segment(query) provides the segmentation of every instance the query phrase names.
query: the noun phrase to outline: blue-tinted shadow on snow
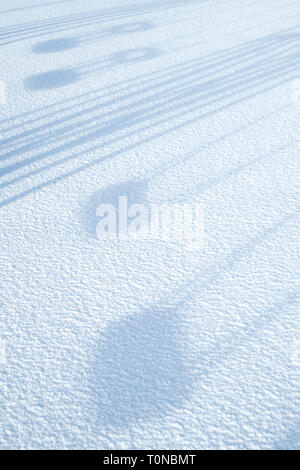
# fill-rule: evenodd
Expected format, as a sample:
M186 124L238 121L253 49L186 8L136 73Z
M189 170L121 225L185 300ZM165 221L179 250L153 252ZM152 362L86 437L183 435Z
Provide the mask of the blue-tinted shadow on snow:
M143 61L150 60L157 57L159 55L157 49L152 47L150 48L136 48L119 52L114 55L113 60L118 64L122 64L132 62L139 62Z
M49 53L59 52L67 50L72 49L79 46L80 45L79 41L75 38L70 37L72 38L62 38L51 40L40 42L36 44L32 47L32 52L36 54L40 54Z
M136 314L110 324L99 339L99 349L95 363L94 378L91 385L95 400L98 405L98 418L102 426L125 429L153 418L160 418L165 415L171 414L183 405L191 393L194 381L193 365L193 357L187 343L188 339L186 331L187 326L175 309L168 307L156 307Z
M25 88L33 91L49 89L61 87L69 85L92 73L106 72L118 65L141 62L142 61L150 60L158 56L158 52L156 48L137 48L121 51L101 61L93 61L82 66L66 69L61 69L45 72L28 77L24 83Z
M104 40L112 36L132 34L152 29L154 28L154 24L150 22L132 22L130 23L118 24L104 30L91 33L86 38L86 35L79 35L75 37L65 37L53 39L36 43L31 50L35 54L58 53L89 44L96 41Z
M252 41L193 60L149 72L136 78L123 81L62 100L37 111L21 114L17 119L1 121L1 161L9 161L0 171L1 177L11 174L10 180L0 182L1 190L39 174L46 174L43 181L23 190L17 190L17 194L1 199L0 207L45 187L93 167L97 169L105 160L123 156L147 142L153 142L157 139L233 107L293 80L299 78L299 55L300 33L291 29ZM97 74L117 66L116 60L123 61L125 56L114 57L114 63L111 57L84 63L65 71L54 71L32 76L26 80L25 86L31 90L42 90L70 84L75 80L91 73ZM75 166L61 175L48 176L46 172L72 160ZM81 158L90 152L100 156L88 162L81 162ZM27 172L13 176L14 171L29 167ZM28 165L45 162L44 166L31 169ZM115 145L115 151L110 151L111 144ZM9 163L18 156L18 161ZM46 143L50 148L43 150ZM234 132L239 133L238 127Z
M296 420L294 429L290 430L287 434L280 439L281 440L276 441L272 447L273 450L299 450L300 444L300 424Z
M8 13L30 9L47 7L55 5L57 6L69 2L73 1L71 0L58 0L60 1L55 1L43 3L39 3L35 5L27 5L19 7L7 9L8 10L0 10L0 14Z
M105 188L94 193L89 200L83 211L83 224L86 231L96 239L96 226L98 222L96 215L96 211L100 204L112 204L116 209L117 215L118 217L118 212L119 196L127 196L128 207L133 204L145 202L147 187L147 182L133 178L132 180L122 183L112 185Z
M99 339L99 350L96 354L93 378L91 380L91 390L98 407L98 419L104 427L126 429L142 425L149 420L173 414L186 403L197 385L205 378L212 377L230 363L231 356L236 354L239 349L245 347L252 338L257 336L257 332L263 329L286 308L298 300L298 291L288 293L281 301L262 310L260 317L233 325L228 325L221 335L217 333L209 348L204 347L190 334L194 318L185 315L180 308L187 305L191 295L205 289L218 280L222 283L223 275L251 253L255 247L299 215L298 210L275 222L257 237L238 249L212 268L203 279L203 272L199 271L188 282L181 285L180 300L176 291L168 295L168 299L172 299L172 304L163 303L109 324ZM290 433L275 443L273 448L293 448L296 444L299 434L299 428L297 424ZM199 322L204 313L199 311Z
M48 34L50 34L73 31L81 28L102 26L112 21L121 21L128 20L134 22L138 15L142 15L152 13L158 13L162 14L166 11L180 7L198 4L200 0L156 0L154 1L138 2L133 4L116 6L72 14L68 14L57 17L36 20L15 25L0 28L0 46L9 44L38 37L43 37ZM31 8L27 7L1 11L1 13L4 13L25 8ZM88 39L90 32L86 34L81 34ZM57 2L49 2L50 5ZM205 4L207 0L202 0ZM43 5L37 5L38 8Z
M58 70L50 71L31 76L25 82L25 87L30 90L36 91L37 90L43 90L61 87L69 85L78 81L80 76L77 72L71 69L67 69L63 70Z

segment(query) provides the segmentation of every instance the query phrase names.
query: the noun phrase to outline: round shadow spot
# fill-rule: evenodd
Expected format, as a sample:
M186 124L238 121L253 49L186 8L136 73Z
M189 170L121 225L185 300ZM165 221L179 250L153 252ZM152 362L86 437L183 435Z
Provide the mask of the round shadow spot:
M128 207L136 203L144 203L146 199L147 185L147 181L143 180L133 179L132 180L109 186L94 193L89 200L87 206L84 207L83 214L83 221L85 230L96 239L96 227L99 219L96 215L97 209L101 204L112 204L117 210L119 206L119 196L127 196ZM118 209L117 211L117 218L118 216Z
M61 87L68 85L75 82L79 80L80 75L72 70L54 70L56 71L51 71L31 76L25 81L25 85L27 89L34 90L42 90Z
M76 39L72 38L59 38L61 39L57 39L46 41L40 42L36 44L32 47L32 52L38 54L47 53L51 53L63 51L77 47L79 43Z
M113 56L113 60L118 64L120 64L132 62L138 62L153 59L153 58L158 56L158 52L156 49L152 48L134 48L136 49L132 49L124 51L118 53Z
M113 26L110 30L112 34L119 34L132 33L144 31L148 30L153 28L153 24L149 22L131 22L133 23L129 23Z
M93 381L91 385L95 399L98 403L98 418L104 426L110 426L127 429L151 418L160 418L165 415L172 414L183 405L184 401L188 399L192 391L194 382L195 357L189 347L187 335L187 321L179 315L175 308L168 307L162 308L154 307L117 322L112 323L102 335L99 341L99 349L96 353L96 358Z

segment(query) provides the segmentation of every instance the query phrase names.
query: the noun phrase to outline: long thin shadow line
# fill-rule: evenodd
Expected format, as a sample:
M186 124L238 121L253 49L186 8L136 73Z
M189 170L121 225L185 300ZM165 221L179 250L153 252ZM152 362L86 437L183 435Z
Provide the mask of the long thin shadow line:
M175 168L178 164L187 163L188 160L194 160L197 153L204 151L221 143L231 137L237 136L239 134L247 130L253 126L266 121L277 115L280 112L286 111L294 105L290 104L282 106L271 112L266 113L255 119L250 121L246 124L224 134L218 138L210 141L198 147L193 148L193 150L189 152L189 154L183 158L180 158L175 164L173 160L159 167L157 172L152 173L148 178L147 176L147 181L152 180L164 174L168 171ZM246 162L251 164L253 160L249 161L251 162ZM294 142L294 138L293 141L291 139L291 143ZM202 184L198 186L202 188Z
M235 135L240 132L244 130L248 127L255 124L259 121L267 120L272 114L276 114L277 112L273 113L268 113L263 117L255 120L245 126L228 133L226 133L220 138L210 142L203 146L197 149L197 151L205 150L206 148L211 147L217 145L224 140L231 136ZM21 175L15 178L4 183L0 184L0 188L4 188L21 181L28 177L34 176L52 168L58 165L57 161L48 164L41 168L36 169ZM259 158L238 167L239 168L245 169L249 166L252 166L252 163L257 163L260 159ZM295 141L291 141L290 144L280 147L276 150L281 150L290 146ZM65 163L73 159L73 155L62 160L64 164ZM218 178L212 178L210 181L214 182L216 179L216 183L222 180L222 176ZM229 177L237 169L235 168L228 173ZM279 109L279 110L286 109L293 105L286 105L288 106ZM154 175L155 177L164 172L159 170L159 174ZM168 168L163 171L168 171L169 167ZM202 189L202 185L198 186ZM264 159L267 155L263 157Z
M82 27L97 24L101 21L117 20L141 14L163 11L167 9L180 7L181 6L186 6L186 2L175 0L167 3L155 2L144 4L139 7L135 6L131 8L127 7L119 10L119 12L115 12L114 7L111 13L108 13L107 10L96 10L85 13L79 13L63 17L59 17L46 19L39 23L35 22L30 22L17 25L13 28L9 27L2 28L0 31L0 39L12 36L17 34L28 37L31 31L40 31L44 33L45 28L47 33L50 27L54 27L56 32L76 27ZM189 0L189 5L197 2L197 0ZM15 41L21 40L20 38Z
M206 272L202 273L197 272L193 278L180 287L180 292L185 291L184 295L176 304L177 291L173 291L170 297L173 310L176 313L181 307L185 307L190 298L196 293L210 287L223 278L225 273L229 271L248 257L257 246L276 234L281 228L286 229L286 224L299 217L299 206L296 211L292 212L270 226L257 236L225 257ZM279 302L277 301L267 308L263 308L256 320L248 319L242 324L232 329L228 329L222 337L221 341L219 340L201 355L205 358L198 364L195 363L195 373L199 374L203 374L203 368L209 375L216 366L214 358L210 359L210 354L215 350L216 346L222 349L222 358L221 363L228 360L228 355L237 350L236 348L244 344L257 331L266 325L266 323L276 319L276 315L282 312L291 305L296 305L299 301L299 291L295 289L287 292ZM159 303L160 307L168 305L165 300ZM205 280L200 278L206 276ZM218 362L218 369L220 365Z
M156 99L159 97L164 97L164 101L162 101L146 108L145 107L140 110L136 110L117 119L113 119L103 124L106 136L109 132L109 126L119 124L124 127L132 126L139 122L141 118L148 119L164 113L169 112L173 109L191 104L191 101L187 102L187 101L180 103L180 99L184 99L188 95L193 95L195 100L197 97L198 86L195 88L183 88L183 93L179 94L180 88L176 89L176 100L174 105L170 107L170 99L172 99L172 95L167 92L162 92L156 95ZM11 152L4 155L3 160L11 156L15 156L27 150L32 150L32 148L37 147L40 143L44 144L45 142L50 143L57 140L58 136L62 134L66 137L67 136L66 131L70 131L74 129L72 124L61 129L52 132L46 136L41 136L37 139L29 144L26 144L18 149L15 149ZM225 92L231 89L231 81L229 81L229 86L219 89L214 87L212 91L201 96L201 101L203 105L212 104L204 101L206 99L217 94L221 95ZM90 131L99 126L94 124L96 118L92 117L88 120L86 120L82 123L85 125L84 132ZM101 118L106 118L127 110L126 106L113 112L108 112L101 116ZM146 102L150 103L152 97L150 97L146 100L144 99L132 105L132 109ZM240 87L243 82L240 80L239 84L236 85L240 92ZM86 127L89 122L93 123L93 127ZM222 85L226 84L226 80L222 80ZM80 122L75 124L80 128ZM155 113L150 114L152 109ZM265 78L265 71L263 74L263 78ZM19 166L19 163L14 164ZM3 172L5 167L1 170Z
M60 152L70 147L70 145L73 147L95 138L100 138L98 127L95 131L91 130L89 134L82 136L55 149L50 152L46 152L37 156L31 157L15 164L2 168L1 172L2 176L36 161L46 158L54 152ZM227 91L226 98L236 95L236 89L239 88L239 92L243 91L243 87L241 90L241 85L250 82L250 89L266 82L266 72L264 71L260 74L256 74L254 82L252 79L244 80L239 79L238 83L233 91L232 90L231 79L228 85L220 89L213 88L204 98L217 95L221 95ZM141 121L141 116L134 112L124 123L124 116L115 121L106 124L103 129L106 135L111 132L111 128L112 124L116 128L117 124L119 128L122 123L124 127L133 126ZM194 94L191 99L180 104L176 103L172 106L169 105L169 98L166 99L164 105L166 105L166 112L176 111L180 107L181 107L193 104L197 96ZM296 67L290 67L288 70L285 65L287 59L283 62L283 66L272 69L269 75L277 77L279 71L283 69L290 72ZM161 117L162 111L157 104L152 109L156 110L151 114L146 114L146 119L148 120L157 116ZM213 104L219 101L220 97L218 96L211 101L205 103L206 106ZM191 96L191 90L189 89L182 94L183 99L187 96ZM145 114L145 110L141 110L140 115ZM198 109L199 103L195 107L191 109ZM160 121L156 125L161 124L164 120ZM248 73L248 68L246 68L244 72ZM133 134L130 132L125 138ZM223 77L222 84L226 83ZM218 109L213 111L218 113ZM180 112L175 116L180 116ZM263 80L259 81L260 76ZM235 74L229 74L229 77ZM178 98L182 98L180 94ZM188 112L192 112L190 108ZM153 122L150 126L153 127ZM199 90L197 86L196 91ZM202 98L202 105L203 103L203 96ZM115 139L113 137L112 143ZM57 165L61 163L60 160ZM150 127L148 127L143 128L146 129ZM104 145L108 145L109 142Z
M270 21L267 22L268 25L273 23L276 22L284 20L282 19L287 19L291 18L291 15L286 15L286 16L278 18L274 20ZM17 39L12 40L14 41L1 42L1 37L0 39L0 46L8 45L12 43L22 41L23 39L24 38ZM224 37L226 37L233 34L237 34L239 32L245 31L248 29L253 29L249 27L250 28L244 28L234 31L230 33L224 34ZM30 38L34 38L50 34L53 34L53 32L44 32L46 33L31 34ZM55 33L62 32L63 32L70 29L71 28L60 28L55 31ZM274 10L273 8L272 10L261 12L263 13L267 13ZM25 39L27 39L28 35L24 33L24 35L23 35ZM210 41L206 40L208 41L202 41L203 43L207 43ZM207 30L203 30L202 32L209 31ZM255 15L253 15L253 18L255 18ZM238 23L238 21L235 22Z
M160 0L155 2L149 2L139 6L135 5L116 8L91 10L53 18L46 18L41 21L33 21L16 24L13 30L11 26L7 26L0 29L0 38L2 31L8 34L17 32L30 31L30 27L37 28L41 28L59 25L83 23L84 21L95 20L103 22L112 19L122 19L129 15L135 16L137 15L159 11L168 10L195 5L199 7L199 0L190 0L187 2L184 0L164 0L164 4ZM233 0L220 0L216 5L225 3L229 5ZM126 16L121 16L125 13Z
M3 35L4 38L12 36L17 33L21 33L22 36L28 36L28 31L40 31L42 32L50 26L57 26L58 25L67 26L62 29L56 29L55 32L72 28L70 27L80 26L78 27L92 25L99 22L100 19L102 23L105 19L105 15L96 11L94 14L90 13L82 14L77 14L75 19L73 14L73 16L68 15L68 16L60 18L52 18L44 20L41 24L32 23L28 23L24 25L19 25L24 27L19 29L17 24L15 31L10 28L12 27L1 28L0 32L0 40ZM272 11L284 8L281 6L279 7L273 7L270 9L265 9L265 10L256 12L253 16L255 16ZM298 3L294 0L283 7L287 8L285 7ZM230 8L231 13L234 9L239 9L245 5L241 4L236 8ZM254 3L247 0L246 5ZM177 6L173 3L171 8ZM220 26L228 23L223 23L217 26ZM201 15L201 19L204 19L203 15ZM33 26L35 28L29 28L29 26ZM89 23L90 19L94 20L93 21ZM8 32L4 31L8 28ZM258 6L260 4L257 0ZM208 16L212 15L210 12ZM2 30L4 34L1 35ZM36 37L35 35L30 37Z
M193 118L183 124L179 124L162 132L157 133L156 135L144 139L138 144L134 144L126 147L126 148L113 152L105 157L96 160L82 165L75 169L58 176L24 191L1 202L0 203L0 207L3 207L26 196L51 185L59 182L71 176L78 174L83 171L93 167L106 160L123 154L136 148L137 145L141 145L151 141L156 137L160 137L180 129L182 127L197 121L200 118ZM257 96L258 93L252 93L242 100L240 99L233 101L228 105L221 106L218 111L226 110L229 106L233 106L239 104L245 100ZM276 86L271 86L261 91L260 94L273 89ZM203 116L200 119L204 119L204 118L214 114L216 112L208 112ZM89 152L99 149L97 145L89 149ZM286 82L284 80L276 84L278 86ZM65 161L76 156L75 155L66 158ZM77 156L81 156L80 152Z
M167 91L168 95L174 88L178 94L179 89L178 82L186 78L191 78L191 76L196 75L201 72L201 78L203 79L210 74L203 75L203 71L210 70L210 66L202 68L194 65L190 67L192 72L188 70L188 72L181 75L177 75L173 80L166 80L158 84L160 88L167 84L169 88ZM2 139L2 146L11 141L15 142L16 140L36 133L44 129L47 130L47 138L49 135L49 121L47 124L7 139ZM135 91L125 96L118 97L118 103L122 100L131 98L133 96L151 91L155 86L150 86L141 90ZM85 110L85 113L94 111L114 103L116 99L96 105ZM238 55L238 60L233 60L234 56L229 59L228 67L234 65L245 62L245 58ZM126 104L125 106L109 113L105 113L100 117L103 118L117 112L122 112L122 109L128 110ZM223 60L215 63L215 70L209 72L217 73L219 69L219 64L221 65L227 62ZM58 125L66 120L65 116L58 120L54 121L51 125L54 126ZM82 110L67 117L70 120L82 115ZM249 51L246 60L250 60L252 54L258 53L252 50L250 54ZM70 129L70 126L66 126L58 132L62 134L65 130ZM156 93L155 98L156 99L164 93L167 93L165 92ZM265 62L263 60L252 65L256 67L261 63ZM141 100L140 102L136 102L133 106L139 105L141 103L147 100ZM169 85L173 82L177 83L173 88ZM244 70L248 71L247 67L239 70L239 73ZM270 66L271 62L269 58L268 62L268 66ZM234 72L232 75L235 77L238 73ZM264 46L261 46L261 47L265 53ZM207 81L204 85L210 84ZM57 138L57 131L54 137ZM186 81L182 86L186 86ZM84 124L86 124L87 120L84 120ZM7 158L4 154L3 159ZM94 121L94 117L90 120ZM268 51L270 54L270 47ZM43 137L41 135L40 141ZM278 59L276 59L277 63ZM37 140L36 144L39 140Z
M30 120L32 121L27 121L27 125L28 123L29 122L34 122L37 120ZM51 113L52 116L54 114L55 116L55 113ZM43 117L44 120L46 117ZM6 142L2 142L3 144ZM94 100L90 100L93 101L94 103ZM79 106L82 104L77 105ZM92 94L94 93L93 91ZM42 119L41 117L40 120ZM13 126L16 127L18 126ZM10 129L12 129L11 127ZM126 99L126 96L125 97ZM72 99L73 101L73 98Z
M297 291L294 290L289 292L281 301L275 303L263 311L261 315L255 321L249 320L238 326L238 331L230 331L219 340L208 350L205 351L204 360L201 365L195 364L194 372L199 374L203 371L203 367L205 367L209 376L216 367L220 368L221 364L227 361L229 356L233 353L236 354L237 348L242 346L247 341L249 341L249 337L253 339L255 333L275 319L278 319L278 314L282 314L289 307L298 303L298 298ZM216 366L215 358L210 359L210 353L214 351L216 346L220 352L220 348L222 348L222 353L220 361L218 361L218 366ZM275 229L274 233L278 230L279 229Z
M182 16L182 17L178 19L178 12L174 12L173 14L168 14L168 19L171 17L176 16L176 20L173 20L169 22L164 22L162 26L173 25L177 23L185 21L194 20L197 18L201 18L201 20L206 19L206 16L211 16L209 15L204 15L198 16L192 15L194 16L186 17ZM237 6L232 6L226 5L227 10L230 12L230 16L234 10L241 10L241 9L251 5L251 8L262 3L258 0L254 0L252 1L246 0L245 3L238 2ZM215 15L215 9L218 4L220 4L224 7L224 2L220 1L221 2L215 3L212 6L213 9L212 14ZM215 27L214 25L213 30Z
M21 11L27 9L41 8L50 6L55 5L59 5L68 2L73 1L71 0L62 0L58 1L55 1L46 3L42 3L34 5L28 5L20 7L13 8L5 10L0 10L0 14L16 12L17 11Z
M212 177L207 179L207 181L196 186L194 189L201 192L205 191L207 189L224 182L231 177L242 173L255 166L259 163L269 158L274 156L274 151L279 152L290 148L295 146L295 139L290 139L286 144L276 147L266 154L263 155L245 163L242 163L238 165L224 174L220 176ZM175 198L179 199L184 196L183 192L182 194L177 194ZM173 201L165 201L165 203L170 203Z
M181 293L184 288L187 293L185 299L180 301L177 305L185 305L186 299L192 297L194 294L199 292L199 288L204 289L211 286L217 280L223 276L228 270L239 264L244 259L261 243L265 243L267 239L275 234L279 230L285 227L287 223L295 219L299 218L300 212L299 206L296 206L296 210L286 215L281 219L262 231L260 234L254 237L248 242L232 251L229 255L225 255L220 261L207 270L207 272L197 272L193 278L188 280L185 285L181 285ZM172 301L177 298L175 291L173 294ZM196 282L200 279L201 282L195 286ZM206 277L206 280L201 280L201 277Z
M136 89L137 86L148 82L151 83L155 80L159 80L161 75L166 75L170 74L173 69L177 70L180 66L183 70L188 68L188 64L194 64L194 59L183 63L179 65L169 66L163 68L158 72L154 71L149 73L143 74L138 78L149 77L137 84L136 82L130 85L123 87L123 85L127 83L131 84L133 80L131 79L124 81L117 82L116 84L110 85L104 87L81 95L57 102L54 104L50 104L43 108L43 111L67 103L71 101L77 101L80 99L90 96L92 96L85 104L89 102L95 102L95 96L93 96L96 92L98 94L102 91L106 91L112 88L112 91L104 94L97 99L108 97L116 93L116 87L121 84L120 91L126 91L130 89ZM29 114L35 114L41 111L41 107L36 110L32 111L29 113L23 113L15 116L8 120L11 121L20 118ZM16 125L2 130L5 131L9 131L20 126ZM48 115L44 117L46 118L56 113L56 111ZM0 123L6 123L9 121L6 119L1 121ZM36 122L37 119L26 122L29 123ZM82 104L80 103L74 106L79 106ZM156 77L152 78L156 73ZM220 53L216 53L218 54L213 55L220 55ZM210 59L212 62L213 58Z
M88 25L84 24L82 20L78 20L79 24L57 28L55 29L55 33L69 30L71 28L73 29L75 26L80 27L86 26ZM1 42L0 45L6 45L23 40L23 37L28 38L28 31L23 32L25 33L19 34L20 38L4 42ZM41 36L46 34L50 34L54 32L48 31L44 32L43 30L47 28L47 26L43 26L45 27L40 27L41 31L36 34L30 34L30 37L33 38ZM280 7L274 8L274 7L270 9L259 12L260 14L264 14L272 12L283 8L281 5ZM98 23L98 20L96 20L87 24L89 25L87 26L91 26ZM293 5L298 3L294 1L290 3L292 4L285 5L285 7ZM258 15L256 14L252 16L255 18ZM240 20L235 21L239 23ZM9 35L11 36L14 34L12 33ZM0 42L1 40L1 33L0 35ZM5 38L7 35L3 37Z
M264 24L258 24L255 26L260 26L273 24L275 22L282 21L283 19L287 19L294 18L294 15L289 14L284 16L281 15L280 18L273 19L263 23ZM204 30L200 30L199 33L211 32L212 31L216 29L219 34L219 28L223 26L227 26L228 23L220 23L216 25L215 25ZM273 8L269 10L265 10L261 12L256 12L255 14L247 16L247 22L252 18L257 18L258 14L263 15L261 14L268 13L275 11L279 8L281 9L283 7L279 7L277 8ZM229 33L223 34L222 38L223 37L227 37L231 35L235 34L239 32L244 32L248 30L253 30L253 26L249 26L248 28L243 27L243 28L238 30L232 31ZM293 1L287 6L298 5L298 1ZM230 24L240 23L240 18L235 21ZM209 41L204 41L204 43L207 43L212 40L211 38ZM201 44L202 42L200 43L195 43L197 44ZM218 34L218 38L220 37Z
M283 34L294 33L295 29L298 33L298 27L291 27L279 33L274 33L269 36L251 41L251 45L249 47L249 42L246 42L241 45L231 47L227 49L204 56L198 59L207 62L214 62L217 57L230 55L235 51L240 52L245 49L248 49L256 44L261 44L263 49L263 42L268 42L273 39L275 42L282 41L281 35ZM117 82L116 84L106 86L102 88L74 97L70 98L48 105L42 109L45 111L59 105L67 103L90 96L93 96L89 101L94 102L95 98L93 95L96 93L98 94L102 91L106 91L112 88L112 92L104 93L99 99L107 97L116 92L116 87L120 85L120 91L126 91L131 88L135 89L137 86L136 82L130 85L133 80L129 78L129 80ZM192 67L195 61L192 59L179 65L169 66L162 68L159 73L156 71L140 75L139 80L145 78L145 80L140 82L141 85L148 82L152 83L153 80L159 80L161 75L171 73L172 70L176 70L180 67L184 70L188 70L188 67ZM29 115L41 112L41 107L36 110L34 110L29 113L23 113L10 118L9 121ZM18 125L3 130L9 131L19 126ZM7 119L0 121L0 123L8 123ZM37 120L26 121L29 123L35 122ZM54 113L45 116L46 119ZM158 78L153 78L154 74ZM259 48L253 50L259 50Z
M286 224L299 217L299 205L295 211L286 215L280 220L274 223L248 242L234 250L228 255L224 257L205 272L197 273L184 284L180 286L180 292L185 291L184 298L176 302L177 295L177 291L173 291L172 296L172 306L176 305L176 311L185 306L188 299L193 298L194 295L216 283L219 279L223 277L226 272L230 271L243 260L248 257L259 244L265 243L267 239L273 236L279 230L286 227ZM248 321L244 326L251 329L253 331L259 327L276 314L271 306L265 314L259 317L254 326L252 321ZM280 311L279 307L287 303L291 304L298 300L297 291L292 291L295 295L288 294L283 301L274 304L278 306L277 311ZM225 345L229 337L231 338L233 334L229 333L224 340Z
M211 69L210 65L201 69L201 65L187 68L183 68L184 73L181 75L177 75L174 79L165 80L159 83L156 87L162 87L165 85L169 85L173 82L177 83L186 78L191 78L192 75L198 75L201 71L201 80L210 74L203 75L203 72ZM47 130L47 135L49 135L49 121L46 124L25 132L16 136L1 140L2 146L11 141L15 143L17 139L27 137L44 129ZM152 85L142 89L143 90L136 90L127 95L125 95L118 97L118 102L129 99L130 98L155 89L155 87L152 83ZM239 60L233 61L234 56L230 61L222 60L216 63L213 70L209 73L216 73L221 70L218 66L228 62L228 67L239 63L243 63L245 59L237 55ZM85 112L92 112L116 102L115 98L108 101L95 105L85 110ZM74 119L82 115L82 109L77 112L72 114L68 119ZM66 120L66 116L53 122L51 125L58 125ZM121 112L122 108L117 109L119 110L104 114L100 117L102 118L114 112ZM250 52L246 59L250 59L251 55L257 53L254 51ZM168 93L178 85L168 88ZM129 109L126 104L122 109ZM162 92L157 95L156 93L155 97L160 96ZM90 101L94 103L95 99ZM165 76L169 76L168 72ZM68 125L64 128L67 129Z
M38 31L37 34L30 33L30 38L33 38L42 36L46 34L51 34L54 32L52 31L47 31L48 26L46 25L41 25L38 29L39 33ZM25 30L23 34L19 34L20 38L0 43L0 45L6 45L23 40L23 38L27 39L28 37L28 31ZM98 24L99 20L91 22L87 24L83 24L83 23L82 19L78 19L79 24L74 25L74 27L77 26L81 27L86 26L93 26L94 24ZM55 33L56 33L69 30L72 26L70 26L66 27L56 28ZM13 36L13 32L10 34L4 34L4 39L7 37ZM208 30L206 29L201 31L199 32L205 32ZM1 30L0 32L0 42L1 40ZM203 15L201 15L201 19L203 20ZM224 25L228 23L223 23ZM57 25L57 22L54 24ZM238 7L241 8L241 6Z
M141 117L136 117L136 111L132 116L136 119L134 120L130 119L124 122L124 116L117 121L113 121L114 125L120 121L121 119L121 124L122 122L127 128L129 123L132 127L138 118L139 121ZM35 161L40 158L38 157L31 157L31 159L23 160L22 165L19 163L14 164L12 168L18 168L21 166L23 166L29 162ZM216 92L222 92L226 91L231 90L231 86L227 86L222 90L216 90L214 87L211 93L207 95L208 97L211 95L215 95ZM176 109L178 107L178 103L176 106L176 104L170 107L169 104L169 99L167 99L165 104L167 104L167 110L169 113L172 109ZM147 118L156 116L161 114L161 110L157 110L157 105L154 106L155 111L156 112L149 116L149 114L148 113ZM183 103L184 104L180 104L181 108L183 106L194 102L195 97L193 97L192 101ZM6 171L4 167L2 170L2 174L11 171L8 169L12 167L6 167ZM262 76L264 80L263 79L263 83L265 80L266 74L267 73L263 72ZM191 90L186 91L185 89L184 96L191 93L190 92ZM277 70L276 69L272 70L272 72L273 76L275 71L276 74ZM252 83L250 88L258 84L256 83ZM106 122L106 127L104 127L104 131L106 128L106 135L107 133L108 127L107 129L107 124ZM207 103L205 104L210 104L215 102L217 100L213 100L213 102ZM141 113L145 114L145 110L142 110ZM257 76L255 78L258 83ZM223 79L222 83L226 83ZM14 151L14 155L16 155L16 151ZM97 132L99 132L98 128L97 127ZM240 79L240 83L244 83L241 81ZM76 142L78 142L78 139L76 139ZM72 142L68 144L68 145L72 144ZM202 96L202 100L203 102L203 98ZM24 148L21 149L24 150ZM85 131L86 133L86 128Z

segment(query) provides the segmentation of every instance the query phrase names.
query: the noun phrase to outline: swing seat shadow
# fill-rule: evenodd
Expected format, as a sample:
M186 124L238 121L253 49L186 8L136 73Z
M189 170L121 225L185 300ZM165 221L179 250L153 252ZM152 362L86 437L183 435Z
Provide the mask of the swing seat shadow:
M36 91L39 90L43 90L61 87L69 85L78 81L80 76L77 72L71 69L67 69L63 70L58 70L50 71L31 76L25 82L25 86L27 89Z
M75 48L79 46L79 42L77 39L73 38L61 38L57 39L40 42L36 44L32 47L32 52L36 54L40 54L53 53L64 51Z

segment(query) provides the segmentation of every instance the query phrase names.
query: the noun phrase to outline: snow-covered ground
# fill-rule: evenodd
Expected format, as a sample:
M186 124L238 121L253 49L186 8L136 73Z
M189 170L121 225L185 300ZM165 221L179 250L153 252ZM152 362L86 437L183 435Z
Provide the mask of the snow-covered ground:
M0 209L1 213L0 448L203 449L299 448L300 308L299 276L300 104L300 1L294 0L0 0ZM182 202L203 205L205 238L201 249L162 240L98 240L96 208L103 202L114 202L121 194L142 205Z

